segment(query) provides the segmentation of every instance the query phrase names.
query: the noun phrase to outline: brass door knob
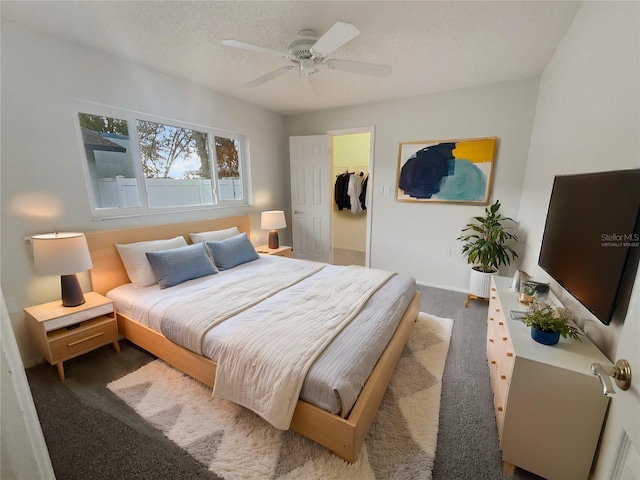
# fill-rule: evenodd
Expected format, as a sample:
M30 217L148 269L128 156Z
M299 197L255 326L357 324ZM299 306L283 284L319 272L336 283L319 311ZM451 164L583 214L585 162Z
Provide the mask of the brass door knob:
M615 391L611 382L610 377L614 378L618 387L624 391L628 390L631 384L631 370L629 362L623 359L621 359L616 362L615 366L603 366L598 363L593 363L591 367L592 373L600 378L602 385L604 395L609 396L615 394Z

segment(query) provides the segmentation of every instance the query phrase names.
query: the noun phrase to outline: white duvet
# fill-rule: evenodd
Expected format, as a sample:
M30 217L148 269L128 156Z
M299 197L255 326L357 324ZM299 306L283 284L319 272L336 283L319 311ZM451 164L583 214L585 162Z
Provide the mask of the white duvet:
M170 340L202 356L204 337L210 329L281 291L296 284L324 268L323 263L292 261L279 263L271 266L266 275L257 275L253 270L243 270L224 283L224 288L214 284L189 294L182 295L163 311L160 324L161 332Z
M290 425L303 382L311 365L333 339L357 314L371 295L393 275L389 272L354 266L344 267L339 276L326 278L312 284L305 294L290 302L285 309L276 310L253 324L237 330L223 342L219 357L213 395L230 400L252 410L279 429L288 429Z

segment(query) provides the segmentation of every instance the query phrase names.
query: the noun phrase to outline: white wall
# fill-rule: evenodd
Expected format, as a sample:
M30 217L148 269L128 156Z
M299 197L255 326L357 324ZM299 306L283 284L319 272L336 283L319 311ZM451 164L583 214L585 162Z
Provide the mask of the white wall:
M523 263L524 270L541 280L550 281L549 277L537 266L537 262L554 175L640 167L640 21L640 5L636 2L585 2L541 78L535 119L520 208L518 216L526 233L527 242ZM622 318L616 315L611 326L605 327L558 285L552 282L553 291L583 319L582 324L588 335L610 359L614 360Z
M367 215L372 215L371 266L396 271L414 276L419 283L466 291L468 286L469 268L459 253L462 243L456 240L461 230L471 217L482 213L484 207L452 204L395 202L394 196L376 196L378 187L388 187L395 192L398 149L399 142L497 136L499 140L495 163L491 200L500 199L505 215L517 217L538 87L538 77L522 80L419 97L287 117L285 121L287 135L323 134L327 131L375 124L374 169L372 205ZM451 257L445 258L443 252L448 248L452 250Z
M2 133L1 144L2 166L1 190L2 204L2 281L14 329L23 360L28 362L39 357L27 329L22 312L23 307L59 298L59 279L34 275L32 255L22 238L31 234L69 230L89 231L120 228L136 225L168 223L250 213L255 242L266 242L266 234L259 229L259 211L274 209L286 209L289 205L289 180L281 173L288 170L287 140L283 134L284 120L281 116L106 54L25 29L3 18L1 35L2 111ZM75 135L72 99L89 101L246 134L250 143L250 163L253 186L253 206L98 221L92 220L81 164L83 157ZM288 243L289 231L282 233L284 243Z

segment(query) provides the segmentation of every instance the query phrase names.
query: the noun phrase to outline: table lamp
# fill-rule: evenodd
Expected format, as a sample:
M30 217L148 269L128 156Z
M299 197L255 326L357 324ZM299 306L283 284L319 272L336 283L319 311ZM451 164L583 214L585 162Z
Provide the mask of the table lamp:
M261 213L261 228L270 230L268 245L269 249L274 249L279 248L279 241L278 234L276 230L282 228L286 228L286 221L283 211L266 211Z
M32 237L35 267L37 273L43 275L61 275L62 306L73 307L83 304L85 300L76 273L88 270L93 267L84 233L57 233L37 235Z

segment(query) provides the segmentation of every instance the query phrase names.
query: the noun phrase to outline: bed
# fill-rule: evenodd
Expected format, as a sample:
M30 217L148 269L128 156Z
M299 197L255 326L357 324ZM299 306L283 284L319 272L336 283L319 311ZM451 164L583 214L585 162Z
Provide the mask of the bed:
M289 428L326 447L348 462L356 461L362 444L375 415L401 352L410 334L419 310L419 293L415 292L412 298L403 304L396 327L390 334L391 338L383 351L354 403L341 411L331 413L331 407L314 405L315 401L307 401L302 394L297 401ZM115 245L158 239L165 239L181 235L188 239L188 233L226 229L235 226L239 232L250 233L248 216L241 216L195 222L88 233L87 239L94 265L91 273L94 291L104 294L124 291L130 282ZM119 308L117 312L119 332L127 339L189 375L210 386L214 386L216 375L216 362L206 356L195 353L172 342L151 325L141 322L131 310ZM265 258L255 265L274 260ZM278 258L287 263L288 259Z

